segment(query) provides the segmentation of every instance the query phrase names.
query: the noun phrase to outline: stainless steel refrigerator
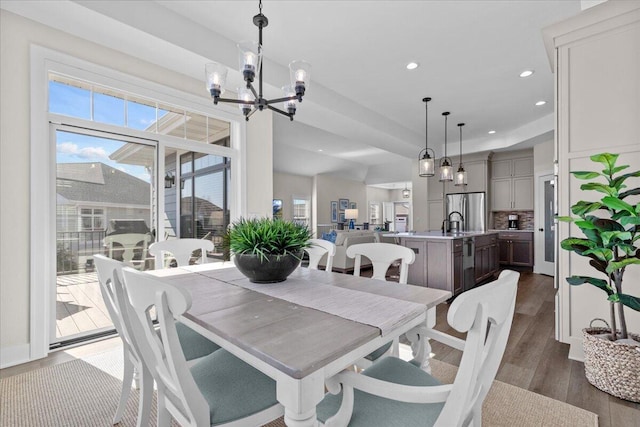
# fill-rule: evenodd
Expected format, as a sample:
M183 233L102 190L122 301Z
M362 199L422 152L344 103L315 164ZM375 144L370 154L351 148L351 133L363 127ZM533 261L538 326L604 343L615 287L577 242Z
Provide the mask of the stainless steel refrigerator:
M450 213L456 211L462 214L462 231L486 231L486 220L487 216L486 205L486 196L485 192L470 192L468 193L454 193L446 195L446 211L447 217L444 219L448 219ZM450 220L459 220L458 215L453 214Z

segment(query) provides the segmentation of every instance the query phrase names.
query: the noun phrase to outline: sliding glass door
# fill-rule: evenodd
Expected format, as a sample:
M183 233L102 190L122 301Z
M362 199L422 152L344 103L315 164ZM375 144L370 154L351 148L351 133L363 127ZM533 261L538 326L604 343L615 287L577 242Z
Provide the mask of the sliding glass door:
M55 329L52 333L52 344L76 340L88 335L100 334L112 330L113 326L101 296L92 255L101 254L124 261L142 270L153 267L147 249L155 239L156 226L153 213L156 146L146 141L101 132L78 129L66 126L56 126L55 134L56 156L56 197L55 206L56 228L56 313Z

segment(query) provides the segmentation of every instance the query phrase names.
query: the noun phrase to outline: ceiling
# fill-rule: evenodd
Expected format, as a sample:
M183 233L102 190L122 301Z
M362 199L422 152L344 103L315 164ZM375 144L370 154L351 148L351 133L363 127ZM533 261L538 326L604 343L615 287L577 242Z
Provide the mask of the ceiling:
M553 80L540 29L581 12L581 0L491 1L476 0L456 1L263 1L263 11L270 23L263 31L265 96L280 97L279 88L288 82L288 62L302 58L313 64L312 82L293 122L276 115L274 127L274 170L303 175L330 173L372 184L411 181L411 164L425 145L425 110L422 98L430 95L428 127L429 146L443 155L444 128L443 111L450 111L448 133L448 154L458 154L459 137L457 123L464 122L463 153L516 149L549 139L553 128ZM84 1L3 1L2 8L202 80L204 63L215 60L230 67L229 88L240 86L235 47L237 41L257 39L257 30L251 19L258 11L258 1L152 1L102 2ZM421 65L411 72L404 67L412 60ZM534 70L532 77L519 78L521 70ZM534 104L541 100L548 102L541 107Z

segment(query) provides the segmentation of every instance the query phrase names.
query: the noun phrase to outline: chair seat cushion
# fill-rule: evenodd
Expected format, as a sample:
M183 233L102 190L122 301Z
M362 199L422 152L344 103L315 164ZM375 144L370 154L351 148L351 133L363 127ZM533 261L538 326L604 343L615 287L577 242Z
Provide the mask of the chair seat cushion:
M191 369L192 374L197 385L210 407L211 426L228 422L254 414L269 408L277 403L276 394L276 382L223 349L221 349L212 353L196 363Z
M221 348L220 347L191 328L179 322L176 322L176 328L178 336L185 358L187 361L203 357Z
M435 423L445 403L427 404L405 403L375 396L355 389L354 394L354 408L349 427L369 427L382 426L386 427L399 426L430 426ZM442 385L437 379L413 365L394 357L387 357L378 361L361 373L370 377L393 383L414 386L431 386ZM327 394L317 407L317 415L319 420L324 422L338 411L342 400L342 392L336 395Z

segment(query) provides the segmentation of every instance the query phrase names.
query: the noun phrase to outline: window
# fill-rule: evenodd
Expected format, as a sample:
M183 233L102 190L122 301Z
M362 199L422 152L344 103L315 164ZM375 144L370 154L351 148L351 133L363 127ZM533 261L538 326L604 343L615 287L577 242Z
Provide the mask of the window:
M293 222L306 226L310 226L310 200L306 199L293 198Z
M49 77L49 91L50 95L49 112L134 129L173 136L200 142L230 147L230 123L225 121L186 110L184 108L163 104L99 85L51 73Z
M80 208L80 226L81 226L79 231L99 231L104 230L104 209L100 208Z

